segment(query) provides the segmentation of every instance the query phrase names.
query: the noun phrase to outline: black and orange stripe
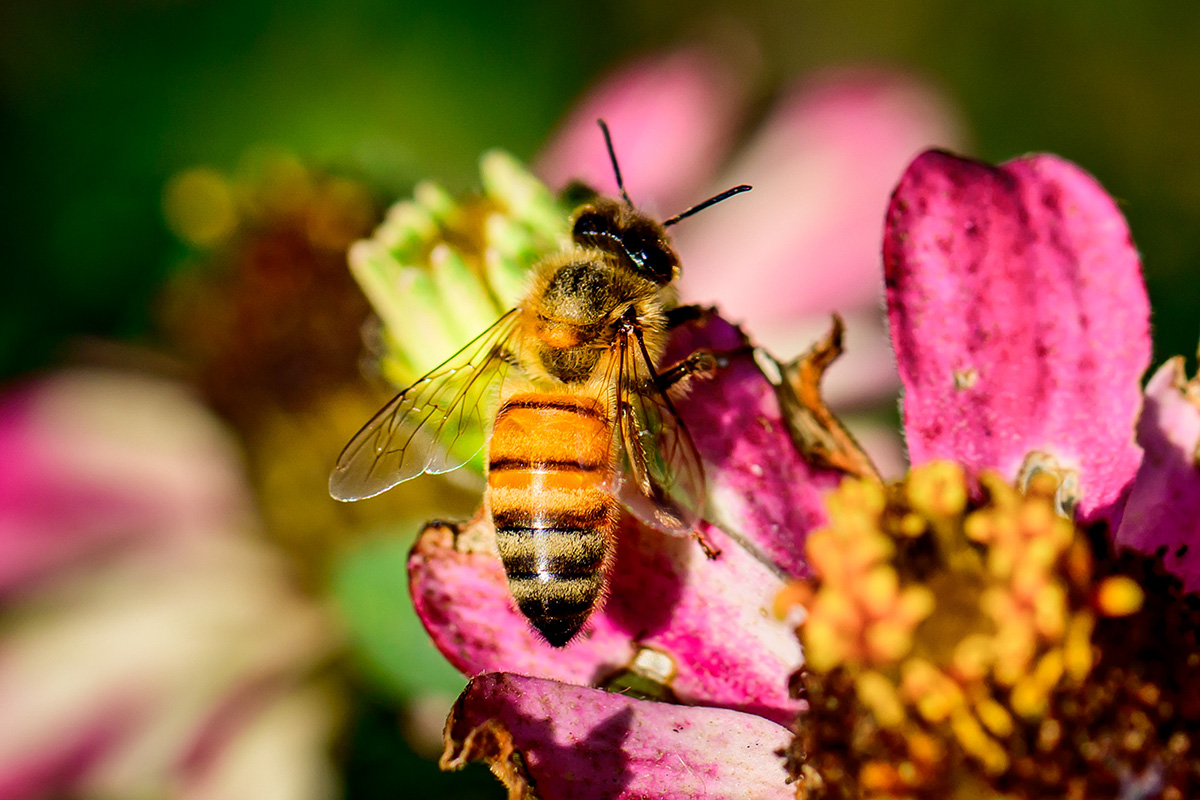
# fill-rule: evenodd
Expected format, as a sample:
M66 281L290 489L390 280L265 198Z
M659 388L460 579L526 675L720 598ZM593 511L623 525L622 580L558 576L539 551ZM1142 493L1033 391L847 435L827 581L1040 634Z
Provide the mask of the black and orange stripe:
M611 557L619 510L610 492L612 435L607 415L600 401L582 396L524 392L510 397L499 408L489 447L488 502L510 589L519 608L552 645L563 646L580 629L603 592L605 568Z

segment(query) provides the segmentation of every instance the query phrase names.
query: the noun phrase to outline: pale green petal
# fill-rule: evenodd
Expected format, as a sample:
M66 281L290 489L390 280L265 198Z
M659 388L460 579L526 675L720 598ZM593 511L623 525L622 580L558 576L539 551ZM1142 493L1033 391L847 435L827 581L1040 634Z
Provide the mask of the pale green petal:
M442 363L519 302L527 289L529 272L540 259L570 245L569 228L572 209L563 204L518 161L499 151L486 154L480 162L483 193L457 198L432 181L416 185L413 198L394 203L372 238L354 243L349 252L350 269L381 320L383 353L378 353L380 372L400 389ZM479 443L485 431L471 431L461 442ZM482 471L481 455L468 462L477 473Z

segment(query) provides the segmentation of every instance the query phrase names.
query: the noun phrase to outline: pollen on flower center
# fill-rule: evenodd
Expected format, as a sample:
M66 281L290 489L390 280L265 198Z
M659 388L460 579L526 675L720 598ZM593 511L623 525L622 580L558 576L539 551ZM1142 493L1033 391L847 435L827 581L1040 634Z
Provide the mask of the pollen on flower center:
M1083 531L1061 514L1060 477L1044 470L1029 475L1021 491L994 474L980 475L978 498L959 465L937 461L913 470L905 480L889 487L849 478L829 497L829 525L809 536L808 554L817 578L788 597L806 598L807 615L798 629L807 661L793 684L809 704L787 760L801 798L1115 797L1150 769L1167 799L1191 796L1200 774L1189 731L1200 716L1200 695L1185 676L1200 663L1200 603L1152 559L1109 552L1105 531Z

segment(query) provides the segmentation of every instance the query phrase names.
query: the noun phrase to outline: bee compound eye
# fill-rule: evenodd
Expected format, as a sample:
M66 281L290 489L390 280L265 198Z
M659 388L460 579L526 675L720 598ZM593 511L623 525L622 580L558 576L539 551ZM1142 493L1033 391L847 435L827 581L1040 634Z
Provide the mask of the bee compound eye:
M656 233L635 228L626 232L623 238L623 242L626 252L640 274L658 284L665 284L673 280L677 259L670 247Z
M575 241L582 245L611 250L616 236L610 217L593 209L589 209L580 214L574 224L572 234Z
M642 259L643 267L648 276L657 283L662 284L669 283L674 277L675 257L660 246L653 246L643 250Z

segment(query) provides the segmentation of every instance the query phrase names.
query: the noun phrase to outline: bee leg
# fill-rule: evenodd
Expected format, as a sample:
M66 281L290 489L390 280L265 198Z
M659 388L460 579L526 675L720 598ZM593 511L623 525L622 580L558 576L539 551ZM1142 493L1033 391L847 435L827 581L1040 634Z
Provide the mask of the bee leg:
M704 349L695 351L682 360L658 373L658 383L661 390L665 392L679 384L683 380L698 375L706 377L714 373L718 366L716 357L712 351Z
M708 560L715 560L720 556L722 551L712 543L698 526L692 534L700 546L705 555Z
M682 360L658 373L658 385L664 393L690 377L710 377L720 370L728 367L733 358L753 353L753 347L748 346L719 352L700 348Z

